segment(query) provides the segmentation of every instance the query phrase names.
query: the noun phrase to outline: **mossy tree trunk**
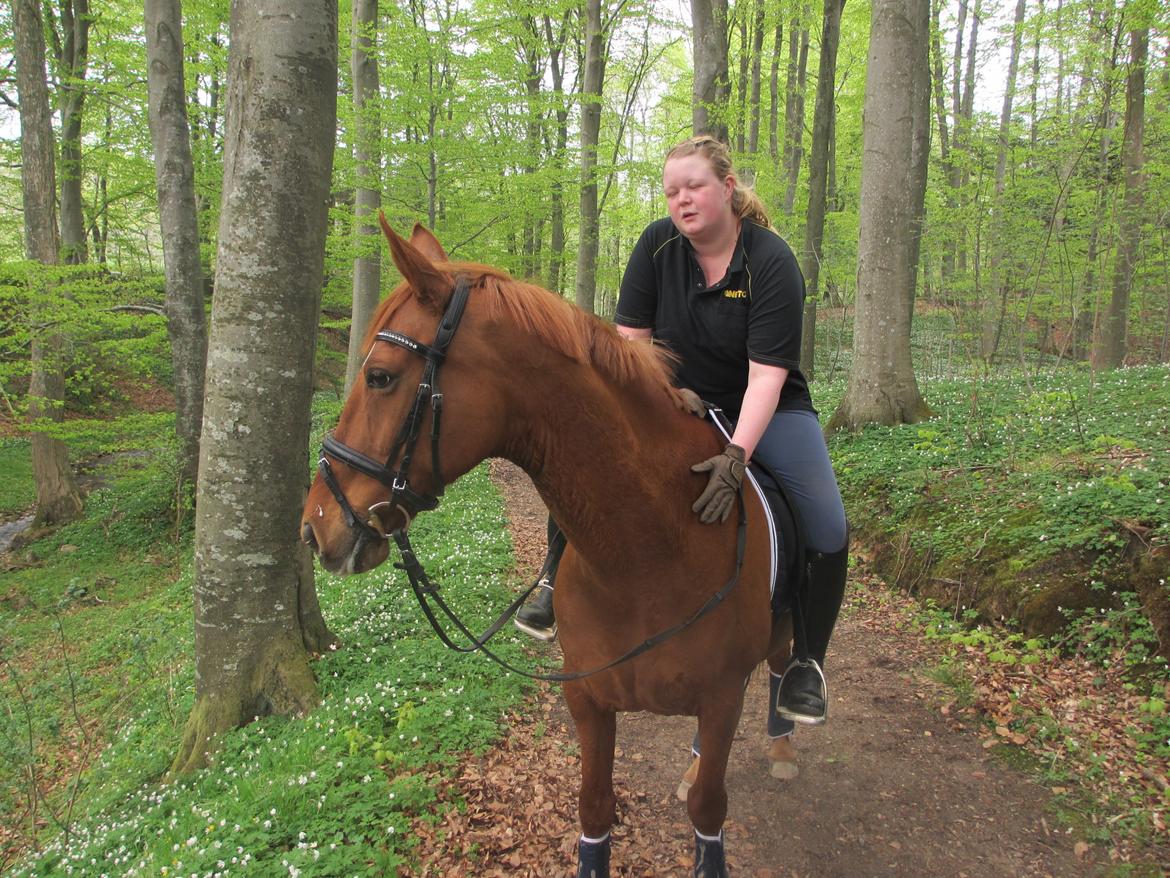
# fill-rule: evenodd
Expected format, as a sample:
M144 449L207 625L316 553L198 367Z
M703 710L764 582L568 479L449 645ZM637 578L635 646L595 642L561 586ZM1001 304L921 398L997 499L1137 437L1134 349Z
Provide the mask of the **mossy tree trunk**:
M319 700L309 658L332 642L317 603L308 553L297 537L305 489L315 340L323 273L324 247L336 117L337 5L326 0L294 0L276 17L253 4L235 3L232 8L224 184L201 447L195 545L196 701L171 770L181 772L203 766L216 735L269 713L294 714L310 710Z
M63 261L69 264L82 264L88 261L82 190L82 131L88 62L89 30L92 21L87 0L60 0L60 32L54 27L49 28L57 64L58 96L61 127L60 187L60 217ZM44 10L51 12L53 4L44 4Z
M20 107L22 199L26 256L49 267L59 262L60 241L56 213L54 140L45 65L44 27L40 5L34 0L16 0L14 7L14 53ZM52 275L49 270L30 278L34 299L29 396L29 415L32 420L61 421L65 386L60 359L65 340L52 329L50 314L54 306L51 293ZM33 432L31 443L32 462L37 495L37 524L56 524L78 519L84 507L69 464L65 443L44 432Z

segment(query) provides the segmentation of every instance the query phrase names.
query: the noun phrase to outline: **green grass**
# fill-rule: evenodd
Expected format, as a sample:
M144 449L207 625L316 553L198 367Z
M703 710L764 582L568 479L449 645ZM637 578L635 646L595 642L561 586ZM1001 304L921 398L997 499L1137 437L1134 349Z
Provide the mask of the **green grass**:
M344 580L320 572L316 583L326 619L344 646L315 662L323 704L307 719L267 718L221 737L214 766L170 785L160 785L193 700L190 541L169 522L168 468L138 463L89 501L86 519L28 547L23 558L32 565L0 576L0 642L7 665L0 692L4 750L15 755L0 768L0 805L5 815L16 815L27 788L27 766L35 764L43 779L59 778L48 800L63 822L75 779L67 764L88 753L95 762L79 784L66 838L51 825L40 832L45 849L13 867L11 875L111 874L118 875L236 874L277 875L392 875L411 847L410 821L434 807L433 776L448 769L461 752L486 748L500 733L502 714L522 696L526 683L480 657L450 654L430 631L401 573L389 566ZM514 594L506 576L513 559L499 499L482 466L451 486L441 508L418 521L412 531L417 551L448 599L472 626L484 627ZM518 639L506 631L497 638L500 653L523 666L529 664ZM74 713L74 704L92 742L87 746ZM331 420L328 403L317 420ZM111 744L97 757L96 741Z
M30 446L28 440L16 439L2 439L0 443L0 470L4 475L0 482L0 518L11 518L31 508L36 500L35 485L33 481Z
M1170 542L1170 367L1148 366L1095 375L1072 367L1024 378L1017 374L982 380L939 380L923 388L937 418L919 424L868 428L855 435L834 437L830 446L853 528L872 540L891 542L907 535L909 551L927 564L926 577L980 580L1011 592L1001 603L1016 611L1054 580L1053 572L1070 574L1085 588L1124 591L1130 572L1128 555L1136 529L1149 544ZM823 411L831 412L835 394L819 392Z

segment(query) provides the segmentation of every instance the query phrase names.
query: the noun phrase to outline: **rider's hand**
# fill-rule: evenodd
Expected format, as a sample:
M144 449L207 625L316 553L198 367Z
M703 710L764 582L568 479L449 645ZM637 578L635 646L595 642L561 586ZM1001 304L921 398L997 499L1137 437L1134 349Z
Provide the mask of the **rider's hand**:
M682 411L701 418L706 416L706 407L698 395L693 391L688 388L674 388L675 392L674 397L676 406Z
M707 524L726 521L729 515L736 496L740 490L746 466L744 449L734 444L729 444L723 452L691 467L692 471L697 473L711 472L706 488L692 507L692 511L698 513L701 522Z

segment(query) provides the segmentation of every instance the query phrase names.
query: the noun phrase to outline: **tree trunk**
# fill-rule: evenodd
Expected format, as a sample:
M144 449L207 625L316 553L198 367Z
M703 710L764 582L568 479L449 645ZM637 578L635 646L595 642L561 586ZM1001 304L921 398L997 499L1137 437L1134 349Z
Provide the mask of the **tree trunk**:
M550 206L550 248L548 290L561 294L561 273L563 264L565 239L564 228L564 201L563 184L568 132L568 111L565 100L562 55L568 29L569 17L567 13L561 23L559 34L554 34L550 17L546 15L544 19L545 33L549 48L549 59L555 103L555 112L557 122L553 152L553 162L554 178L551 185Z
M204 764L214 736L260 715L300 713L315 706L319 698L308 657L333 643L317 604L308 549L296 537L307 482L308 436L316 329L322 285L325 236L336 117L337 5L326 0L289 0L278 17L255 4L235 3L232 9L223 197L208 361L195 539L196 698L172 772L188 771Z
M740 47L737 95L738 106L736 116L736 136L735 151L741 154L746 150L746 119L748 110L747 101L750 55L749 44L750 34L748 17L745 11L737 8L736 13L739 20L739 43Z
M541 36L534 17L525 15L526 31L520 46L520 59L525 69L524 82L526 91L525 150L521 171L524 177L531 182L540 166L544 117L542 105L541 86L544 74L544 64L540 50ZM523 207L523 254L521 275L527 279L538 279L541 273L540 258L543 208L536 205L541 201L535 195L535 186L530 183L525 188Z
M855 429L867 423L912 423L931 415L917 388L911 359L910 336L916 266L911 263L915 257L914 224L922 209L916 176L921 144L914 128L929 116L929 77L928 38L929 14L928 0L875 0L872 10L864 112L857 306L854 334L854 357L847 391L827 429Z
M727 0L692 0L692 11L694 53L693 128L695 134L709 133L727 144L728 138L727 103L729 95L728 48L727 41Z
M1033 54L1030 87L1030 117L1029 138L1031 151L1029 155L1029 161L1035 160L1038 141L1039 115L1039 105L1038 101L1041 75L1041 35L1046 24L1044 0L1038 0L1039 13L1036 20L1033 24L1034 29L1033 38Z
M346 396L361 367L363 356L362 343L366 329L380 299L382 235L376 218L381 205L381 128L379 74L375 50L378 20L378 0L352 0L351 71L355 125L354 147L355 157L355 217L356 251L353 267L351 318L345 385Z
M809 168L809 197L806 212L802 269L805 277L807 294L803 314L801 357L801 369L810 380L814 373L816 309L820 293L819 280L824 229L830 136L835 105L835 82L836 60L840 36L840 22L845 0L824 0L822 33Z
M804 9L799 22L795 17L790 28L786 110L785 153L787 173L787 184L783 208L785 215L792 215L803 152L803 133L808 52L809 46L809 31L806 22L808 9Z
M60 241L56 215L55 148L46 76L44 32L40 6L35 0L13 0L13 42L19 100L21 164L25 253L28 259L47 266L59 263ZM62 419L64 380L60 358L65 346L63 338L51 328L38 328L35 324L50 323L53 308L50 273L39 272L29 278L32 307L31 370L29 392L29 417L34 423L42 419L58 422ZM79 518L84 506L70 468L65 444L40 431L31 433L31 455L37 495L37 524L60 524Z
M604 78L604 43L601 25L601 0L586 0L585 53L582 85L581 144L580 236L577 262L575 299L578 306L589 313L594 312L596 289L596 272L599 244L598 188L596 164L600 127L602 93Z
M1122 149L1122 162L1124 169L1124 193L1118 221L1119 227L1111 297L1100 326L1098 342L1094 349L1093 364L1095 368L1116 368L1123 365L1127 345L1128 307L1141 233L1143 197L1143 151L1145 76L1150 31L1144 27L1130 32L1131 53L1126 85L1126 108Z
M1021 46L1026 0L1017 0L1008 68L997 140L998 146L991 219L992 234L989 249L989 282L982 303L981 340L981 357L986 362L991 362L997 350L1008 297L1007 281L1002 277L1002 265L1007 244L1001 227L1009 145L1011 117L1014 99Z
M166 279L166 307L169 339L171 343L176 405L176 430L180 443L182 477L185 483L194 485L197 477L207 339L194 178L184 86L183 43L179 0L145 0L145 20L148 66L148 112L155 157L155 173Z
M763 0L755 0L754 9L752 53L750 75L749 130L747 151L753 158L747 181L750 185L754 180L756 167L755 158L759 148L759 134L761 110L761 67L765 20L765 8Z
M82 169L81 136L88 57L88 35L91 22L87 0L61 0L61 36L57 48L58 71L60 80L58 97L61 123L60 208L62 259L66 264L82 264L88 259L82 198Z
M954 126L954 144L952 154L951 187L955 192L958 204L963 205L961 190L965 189L969 178L969 162L960 162L955 154L964 151L970 152L970 134L972 125L975 83L976 54L981 13L982 0L976 0L971 16L971 31L968 43L961 99ZM956 237L956 271L964 275L967 270L966 225L960 223ZM978 264L978 253L975 260Z
M779 120L779 65L781 52L783 45L783 25L778 21L775 28L774 39L774 50L772 54L769 79L770 101L770 110L768 130L769 136L769 153L773 166L777 166L780 156L778 132Z
M1101 76L1100 105L1096 119L1099 140L1093 177L1096 187L1093 217L1089 222L1084 271L1079 293L1074 302L1074 313L1072 319L1072 355L1079 360L1091 357L1100 299L1097 274L1101 231L1107 224L1112 184L1110 170L1110 156L1113 150L1113 93L1120 26L1116 38L1113 32L1112 7L1107 7L1107 12L1094 17L1099 34L1100 48L1106 66ZM1088 83L1091 79L1091 61L1087 61L1081 75L1081 87L1073 117L1078 120L1087 115Z

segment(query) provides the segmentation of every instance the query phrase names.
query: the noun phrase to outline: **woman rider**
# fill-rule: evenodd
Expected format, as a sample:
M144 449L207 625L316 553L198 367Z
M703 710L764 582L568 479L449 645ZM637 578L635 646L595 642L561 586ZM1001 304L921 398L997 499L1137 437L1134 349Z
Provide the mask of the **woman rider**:
M664 344L681 358L675 382L722 408L735 426L731 441L721 454L693 465L693 471L709 473L708 485L692 507L704 524L719 524L729 516L748 461L759 460L779 476L803 524L811 560L809 590L802 607L810 662L791 662L782 680L773 677L773 709L786 718L811 725L825 721L828 700L821 669L843 595L847 569L847 529L845 513L815 409L799 365L804 284L796 257L787 243L774 232L760 199L737 182L726 145L709 136L696 136L677 145L667 154L662 177L670 216L648 225L635 247L623 277L615 317L618 332L627 338ZM522 628L554 631L551 609L552 584L563 543L550 528L550 556L541 577L549 583L517 618Z

